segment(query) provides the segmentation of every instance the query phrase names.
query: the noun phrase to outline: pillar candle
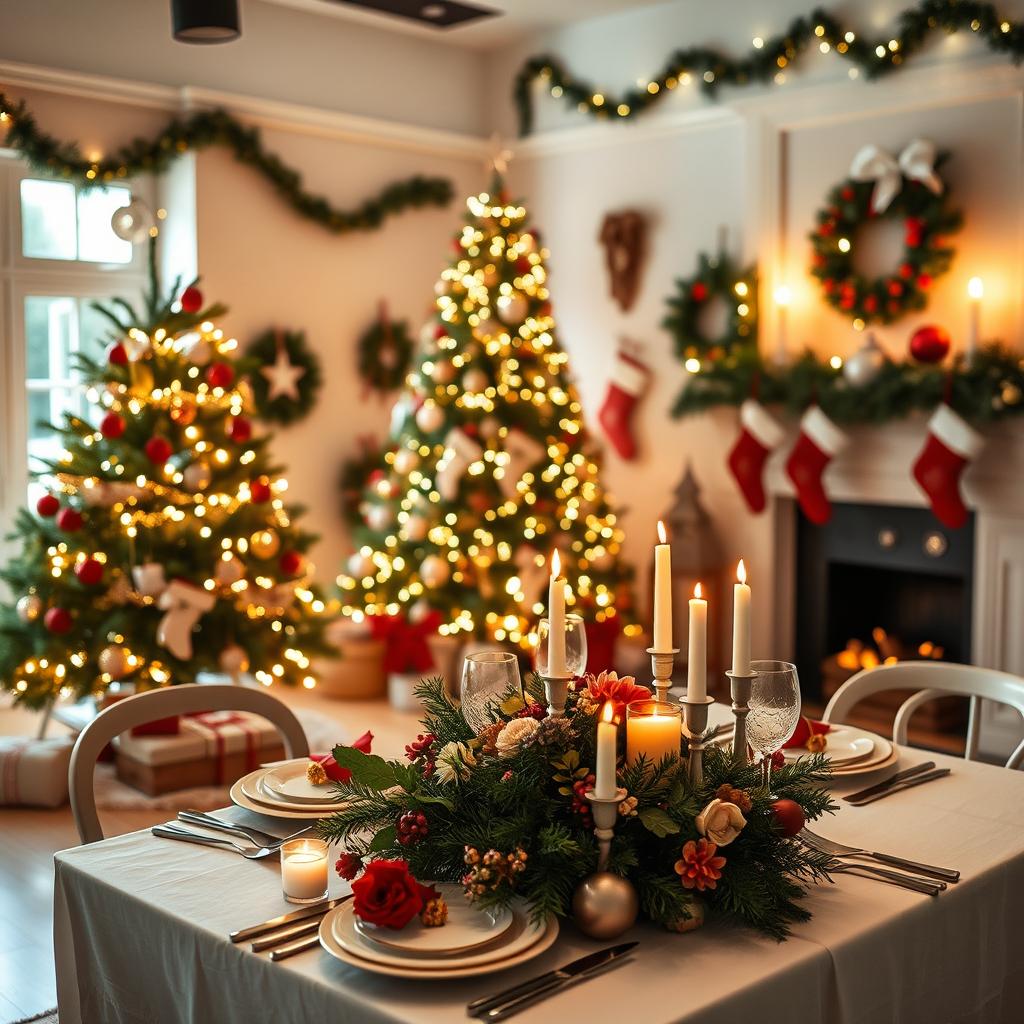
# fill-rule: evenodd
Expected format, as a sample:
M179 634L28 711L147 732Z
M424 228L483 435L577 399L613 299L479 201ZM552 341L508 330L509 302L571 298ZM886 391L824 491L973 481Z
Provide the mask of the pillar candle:
M694 596L689 602L689 628L687 700L702 701L706 698L706 652L707 630L707 601L701 598L701 584L695 586Z
M282 881L284 894L289 900L298 902L319 900L324 898L328 889L328 868L327 845L324 841L312 839L294 840L284 845L281 854Z
M969 361L974 358L979 344L981 304L984 294L984 286L981 277L973 277L968 281L969 311L969 326L967 348L967 356Z
M779 365L785 365L787 358L787 313L792 297L792 291L788 286L783 284L776 287L774 291L774 297L777 309L777 318L776 361Z
M594 795L600 799L612 799L616 792L616 752L617 728L614 718L614 704L609 701L604 706L600 720L597 725L597 744Z
M642 755L650 765L658 765L668 753L679 757L681 741L680 707L660 706L665 709L660 712L656 703L649 713L635 713L634 709L640 705L632 705L627 716L627 764L635 763Z
M734 586L733 645L732 672L737 675L746 675L750 673L751 623L751 590L746 581L746 571L742 558L737 565L737 582Z
M658 521L658 529L660 543L655 546L654 606L653 623L653 649L657 652L667 652L673 650L672 623L672 586L671 549L668 543L663 522Z
M552 677L563 676L567 674L565 647L565 579L560 576L560 559L557 549L552 556L548 606L549 631L548 646L548 675Z

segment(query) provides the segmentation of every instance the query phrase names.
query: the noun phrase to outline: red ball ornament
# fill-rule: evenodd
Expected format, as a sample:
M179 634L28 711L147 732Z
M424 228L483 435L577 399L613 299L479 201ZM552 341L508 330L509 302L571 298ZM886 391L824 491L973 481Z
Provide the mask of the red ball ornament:
M899 268L899 273L902 278L907 279L913 278L914 270L912 265L908 263L902 263Z
M102 435L108 439L116 439L123 435L126 425L124 419L116 412L110 411L101 420L99 428Z
M903 294L904 288L903 284L899 281L894 279L888 282L887 288L889 296L898 297Z
M221 388L225 389L231 386L234 379L234 371L230 365L226 363L214 363L206 371L206 381L211 388Z
M790 837L797 835L804 826L806 820L803 810L799 804L790 799L781 798L774 801L770 806L770 811L777 825L785 836Z
M49 632L59 635L67 634L71 629L73 624L72 616L69 611L61 607L52 607L46 613L44 617L44 625Z
M447 330L443 325L438 325L434 331L434 336L437 341L447 336Z
M517 259L515 266L517 271L521 274L526 274L531 270L532 265L527 257L522 256Z
M843 200L848 202L854 199L855 195L855 189L851 186L844 186L841 191L841 197Z
M83 518L80 512L70 507L67 507L60 510L56 518L56 523L59 529L65 532L74 532L80 529L83 524Z
M49 518L57 514L60 507L59 501L56 496L49 494L44 494L38 500L36 506L37 513L42 517Z
M202 308L203 302L203 296L199 289L193 286L188 286L182 293L179 300L182 311L186 313L193 314L197 312Z
M909 347L910 354L916 361L927 364L933 364L941 362L946 356L950 350L951 344L950 336L944 328L934 325L926 325L915 331L910 340Z
M155 465L164 465L174 452L170 444L165 438L158 436L154 436L147 441L144 447L144 451L148 459Z
M270 485L268 481L262 478L250 481L250 490L251 498L254 503L265 503L271 499L272 493Z
M286 551L280 556L279 563L279 567L281 571L285 576L292 577L298 574L302 567L303 563L302 555L294 551Z
M866 312L873 313L877 311L878 305L878 300L876 296L872 295L868 295L864 301L864 307Z
M709 293L707 285L699 281L694 283L691 289L691 296L694 301L701 302L707 299Z
M921 273L917 279L917 286L923 290L929 288L932 283L932 278L929 274Z
M104 567L101 562L93 558L89 557L79 562L75 567L75 575L81 583L87 586L93 586L101 582L104 572Z
M243 443L249 440L252 435L252 425L250 421L243 417L232 417L229 422L228 429L228 434L231 439L238 443Z
M126 350L122 344L118 342L110 346L107 352L107 359L110 364L120 366L126 365L128 361L128 355Z

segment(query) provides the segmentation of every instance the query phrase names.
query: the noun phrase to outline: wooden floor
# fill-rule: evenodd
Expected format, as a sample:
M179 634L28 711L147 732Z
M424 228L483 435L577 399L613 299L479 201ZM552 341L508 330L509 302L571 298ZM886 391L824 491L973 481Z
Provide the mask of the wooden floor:
M79 844L69 807L56 810L0 809L0 1024L37 1014L56 1006L52 936L53 853ZM303 691L287 694L290 705L312 708L338 721L350 739L371 728L375 735L374 750L386 756L400 756L406 744L417 732L416 716L393 711L385 702L337 702ZM122 834L168 820L168 811L101 812L101 822L106 835ZM11 708L7 702L0 703L0 735L33 735L37 728L36 715ZM58 735L62 727L53 723L49 735Z

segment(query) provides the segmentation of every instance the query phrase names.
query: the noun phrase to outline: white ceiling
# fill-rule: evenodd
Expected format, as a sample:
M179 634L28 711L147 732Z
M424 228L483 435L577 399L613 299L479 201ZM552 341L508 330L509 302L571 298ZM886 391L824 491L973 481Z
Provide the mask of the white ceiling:
M439 30L421 26L402 18L359 9L329 0L262 0L324 16L362 22L383 29L420 36L465 47L487 49L505 44L512 38L518 39L553 28L665 1L661 0L466 0L476 5L502 11L501 15L468 24Z

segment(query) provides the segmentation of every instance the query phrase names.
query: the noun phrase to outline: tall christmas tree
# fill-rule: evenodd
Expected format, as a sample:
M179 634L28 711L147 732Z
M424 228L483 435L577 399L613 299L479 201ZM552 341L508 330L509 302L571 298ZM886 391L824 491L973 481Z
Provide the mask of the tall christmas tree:
M546 252L527 225L525 208L507 198L499 179L491 191L467 199L469 217L454 241L455 258L436 283L436 320L425 329L420 352L393 413L389 447L363 498L364 527L356 534L357 548L339 582L345 614L424 617L431 609L443 635L470 634L526 645L542 611L551 554L557 549L571 589L569 603L593 622L616 626L624 601L624 574L616 559L623 535L600 484L598 462L591 451L566 356L557 343L547 287Z
M20 511L12 537L21 543L21 552L0 574L14 596L14 604L0 606L0 683L29 707L46 707L58 696L95 694L114 681L135 683L139 688L193 681L203 670L236 674L252 669L259 681L314 684L310 656L329 653L322 638L324 601L311 584L306 552L315 538L292 525L301 510L284 504L285 481L271 460L267 436L254 437L248 387L232 354L237 346L214 323L224 307L205 307L198 289L187 287L178 301L161 298L153 269L142 314L122 299L100 308L114 329L105 362L81 357L79 369L95 409L93 423L72 414L57 428L64 452L40 471L49 488L32 511Z

